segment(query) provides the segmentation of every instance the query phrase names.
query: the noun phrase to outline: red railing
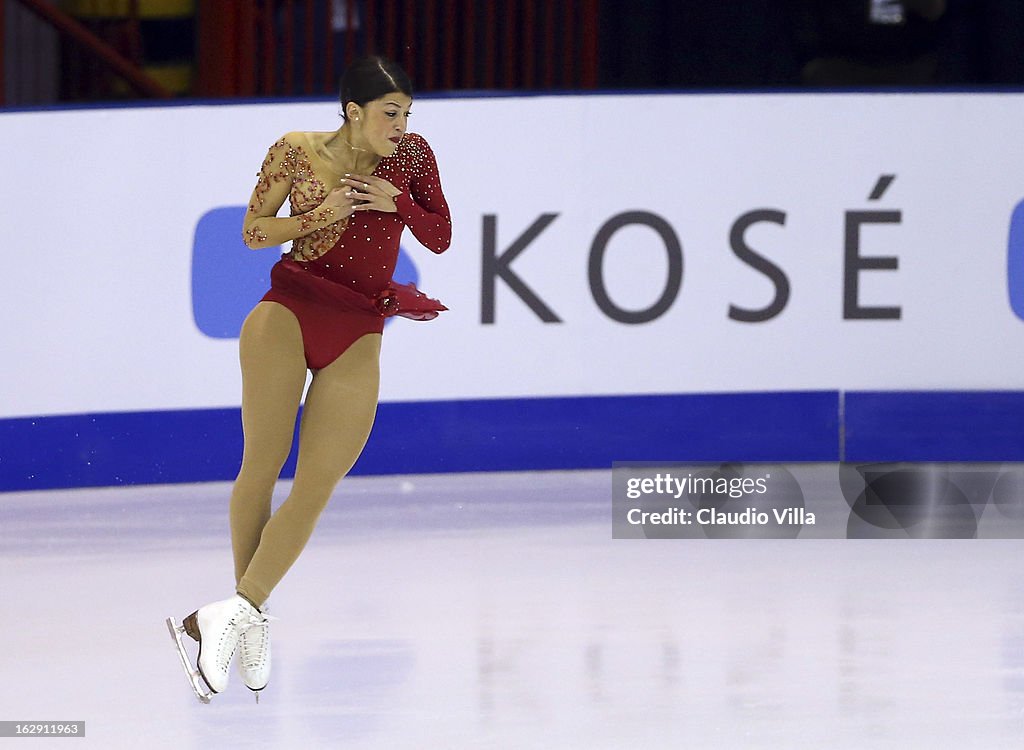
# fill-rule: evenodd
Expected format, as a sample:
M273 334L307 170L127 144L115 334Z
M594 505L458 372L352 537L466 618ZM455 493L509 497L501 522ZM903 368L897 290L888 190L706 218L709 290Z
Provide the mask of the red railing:
M198 70L196 94L203 96L259 96L316 95L336 92L338 72L358 54L382 54L397 60L410 74L418 90L595 88L598 83L598 0L347 0L341 17L336 17L332 0L199 0Z
M127 44L129 55L125 55L117 48L98 36L83 24L44 0L0 0L0 41L7 40L4 25L6 14L6 2L15 2L44 21L66 39L72 42L91 66L101 67L124 81L131 90L144 97L165 98L172 96L170 92L144 72L134 57L138 57L138 45L133 47L130 38ZM6 103L5 79L8 72L5 68L4 55L0 52L0 107ZM136 6L133 17L137 24L138 14Z

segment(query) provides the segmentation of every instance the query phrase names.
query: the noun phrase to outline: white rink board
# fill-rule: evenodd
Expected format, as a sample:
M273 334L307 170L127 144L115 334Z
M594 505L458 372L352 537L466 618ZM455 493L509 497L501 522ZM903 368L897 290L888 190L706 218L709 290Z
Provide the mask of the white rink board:
M742 95L579 96L417 100L411 124L434 148L455 225L451 250L437 258L404 235L420 273L420 287L452 308L432 323L395 322L384 334L383 401L584 395L788 390L1019 389L1024 383L1024 322L1015 317L1007 300L1007 236L1010 214L1024 195L1024 147L1018 142L1024 94L898 95ZM9 261L0 282L9 316L1 332L0 417L238 406L240 398L236 340L207 338L193 321L191 295L192 242L197 220L213 207L245 205L267 147L286 130L330 130L338 123L336 102L302 102L1 114L0 123L17 179L4 181L2 234ZM587 275L591 246L602 225L622 212L652 212L665 221L682 245L683 286L667 311L653 322L633 325L611 320L596 304ZM664 244L648 227L627 227L611 236L603 271L610 297L623 309L651 306L663 288L667 265ZM546 324L498 278L495 323L482 324L481 277L485 216L495 216L499 254L545 212L558 216L509 266L563 321ZM866 225L860 231L860 255L898 257L898 269L861 272L859 304L900 307L899 320L843 320L844 231L850 211L899 212L899 223ZM791 293L783 310L764 323L730 320L729 307L767 308L776 287L730 249L730 229L740 216L761 208L784 213L784 225L760 223L745 234L750 247L785 272ZM880 200L868 200L881 174L896 176Z

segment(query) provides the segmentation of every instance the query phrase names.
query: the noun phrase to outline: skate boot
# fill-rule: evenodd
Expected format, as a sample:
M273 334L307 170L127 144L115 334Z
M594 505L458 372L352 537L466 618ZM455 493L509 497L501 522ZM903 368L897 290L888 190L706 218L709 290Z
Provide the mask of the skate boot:
M199 672L213 693L220 693L227 687L230 671L230 664L237 648L241 632L252 621L261 617L260 613L241 596L235 595L228 599L206 605L190 615L183 621L184 631L200 644L197 664Z
M264 604L258 614L249 619L248 623L243 625L239 639L239 670L245 685L256 694L256 702L259 703L259 691L263 690L268 683L271 669L271 651L269 627L269 621L278 618L270 617Z

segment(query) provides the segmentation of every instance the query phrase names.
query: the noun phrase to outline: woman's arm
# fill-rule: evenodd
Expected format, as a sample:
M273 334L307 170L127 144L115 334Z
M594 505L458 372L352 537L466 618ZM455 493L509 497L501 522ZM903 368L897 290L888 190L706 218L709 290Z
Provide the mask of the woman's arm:
M411 174L408 192L403 192L385 179L369 175L348 175L340 181L351 191L351 200L355 202L353 211L375 211L398 213L404 224L410 228L418 241L435 253L443 253L451 244L451 222L449 209L441 189L436 162L432 150L421 136L411 134L407 136L411 142L407 147L410 151L408 168Z
M411 135L415 140L411 147L418 151L408 191L394 197L397 212L419 242L436 254L443 253L451 244L451 221L449 208L442 191L435 156L424 138L417 135Z
M277 212L288 196L294 179L296 153L293 144L294 134L287 134L271 146L257 176L258 180L252 194L243 224L243 240L249 248L258 249L276 246L306 235L347 218L352 212L352 202L347 195L348 188L335 188L320 205L306 213L288 217L276 217Z

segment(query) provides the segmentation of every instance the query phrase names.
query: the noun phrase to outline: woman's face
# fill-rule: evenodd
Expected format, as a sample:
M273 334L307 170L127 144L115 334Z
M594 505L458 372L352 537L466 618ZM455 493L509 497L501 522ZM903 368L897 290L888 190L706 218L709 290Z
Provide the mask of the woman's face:
M402 92L392 92L359 107L353 118L350 112L350 119L359 118L353 124L358 125L361 138L374 152L381 156L389 156L393 154L399 142L406 132L412 102L412 98Z

